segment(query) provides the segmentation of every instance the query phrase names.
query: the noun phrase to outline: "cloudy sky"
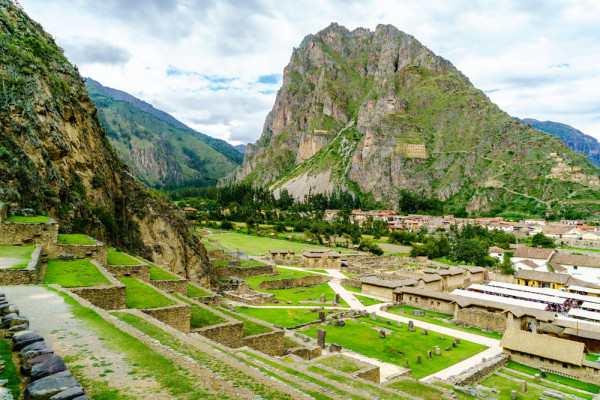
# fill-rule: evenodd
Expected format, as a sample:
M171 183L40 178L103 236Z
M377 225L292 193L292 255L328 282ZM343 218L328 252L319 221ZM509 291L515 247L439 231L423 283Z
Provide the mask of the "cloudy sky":
M26 12L55 37L71 61L78 65L82 75L91 77L108 86L123 90L150 103L200 131L235 144L253 142L260 136L264 120L273 104L292 50L308 33L315 33L335 21L351 30L360 27L375 28L378 23L391 24L414 36L439 55L447 58L503 109L512 115L567 123L600 140L600 2L592 0L584 1L522 0L506 1L416 0L412 1L290 0L19 0Z

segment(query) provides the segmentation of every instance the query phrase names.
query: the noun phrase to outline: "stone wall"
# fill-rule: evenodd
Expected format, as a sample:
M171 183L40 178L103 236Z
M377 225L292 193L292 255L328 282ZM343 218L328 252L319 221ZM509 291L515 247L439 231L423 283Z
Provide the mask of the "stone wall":
M568 368L563 367L562 363L558 362L554 362L546 359L540 359L539 357L521 353L504 350L510 354L510 360L538 369L541 369L559 375L571 378L596 384L600 381L600 369L596 363L585 361L583 361L583 366L580 367L568 364Z
M286 353L295 355L306 360L310 360L322 356L322 347L294 347L296 348L285 349Z
M509 362L510 358L507 353L502 353L480 363L475 365L467 370L458 375L455 375L448 378L448 381L457 386L469 386L477 383L491 375Z
M69 290L98 307L107 310L115 310L127 308L126 303L126 289L125 285L119 284L119 285L96 287L91 287L73 288Z
M239 320L234 322L229 322L193 330L192 332L199 334L224 345L234 348L241 347L242 343L243 329L243 323Z
M7 218L8 210L8 205L5 203L0 203L0 223L1 223Z
M196 301L207 305L221 305L222 296L218 295L210 295L208 296L203 296L197 297L191 298Z
M159 320L164 323L173 327L185 333L190 333L190 327L191 307L185 303L180 305L171 306L149 309L143 309L141 311Z
M187 279L181 279L179 280L153 280L149 282L157 288L167 292L179 294L183 296L187 296Z
M280 356L284 355L284 345L285 333L281 329L276 331L250 336L243 338L243 345L272 356Z
M0 269L0 285L17 285L36 284L38 279L38 275L41 259L42 246L37 246L34 250L28 263L26 268L20 269Z
M555 243L578 248L593 249L600 249L600 241L588 240L569 239L565 238L557 239L556 238Z
M108 246L103 243L92 238L88 237L96 242L96 245L69 244L63 244L59 242L51 248L47 249L48 257L51 258L57 258L58 255L65 254L71 254L78 259L83 259L85 258L99 262L103 266L107 266L107 254Z
M118 277L132 277L142 281L149 282L150 280L150 266L146 264L142 264L138 265L118 265L120 266L112 265L107 265L106 268L110 273Z
M351 287L360 289L361 287L362 289L362 283L360 280L356 279L341 279L340 283L342 284L340 285Z
M402 293L402 304L413 307L421 308L426 310L438 312L448 314L455 314L455 304L447 300L439 299L423 295L418 295L410 293Z
M384 287L365 283L362 286L362 293L367 294L388 300L389 302L394 300L393 288Z
M513 275L508 275L495 272L491 271L488 271L488 277L490 281L494 281L508 283L516 283L515 279Z
M57 244L58 223L50 218L50 223L31 223L3 222L0 228L0 245L26 245L43 246L43 252L45 253L52 250Z
M462 308L457 311L456 316L456 322L462 323L482 329L489 328L494 331L500 333L504 333L506 326L506 314L495 313L467 308Z
M327 282L332 278L325 276L309 275L311 276L307 276L299 278L291 278L281 279L269 281L262 281L258 286L259 289L264 290L270 290L287 289L301 287L307 287L321 284Z
M243 278L250 277L269 275L276 273L276 267L271 265L259 265L257 266L243 267L239 267L225 266L219 273L219 278L227 278L232 276L243 279Z
M370 366L358 371L355 375L359 378L365 379L376 383L380 383L380 367L378 366Z

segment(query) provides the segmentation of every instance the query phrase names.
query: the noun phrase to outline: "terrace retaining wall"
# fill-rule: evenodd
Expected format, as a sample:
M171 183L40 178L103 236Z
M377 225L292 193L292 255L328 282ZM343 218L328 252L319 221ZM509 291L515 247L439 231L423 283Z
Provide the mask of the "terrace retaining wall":
M294 348L286 349L285 351L286 353L295 355L306 360L310 360L322 356L322 347L296 347Z
M502 353L498 355L480 363L472 367L460 374L449 377L448 380L455 385L462 386L470 386L486 378L508 363L510 359L509 355L505 353Z
M457 311L456 316L456 322L462 323L482 329L489 328L494 331L500 333L504 333L506 328L506 314L502 314L466 308L462 308Z
M182 304L178 305L147 309L142 309L141 311L159 320L164 323L173 327L185 333L190 333L191 306L186 304Z
M267 281L263 281L259 283L258 288L262 290L272 290L287 289L301 287L308 287L317 285L322 284L331 280L331 277L323 276L312 275L299 278L287 278L275 280Z
M187 296L187 279L180 279L178 280L151 280L150 283L157 288L165 291L179 294L183 296Z
M132 277L145 282L150 282L150 266L146 264L141 264L139 265L107 265L106 268L110 273L118 277Z
M356 288L361 289L362 287L362 283L360 280L347 278L348 279L341 279L340 283L342 284L340 285Z
M98 307L107 310L115 310L127 308L126 303L126 287L122 284L117 285L93 287L69 288L69 290Z
M284 355L284 347L285 333L281 330L270 332L250 336L243 338L243 345L272 356L280 356Z
M222 278L227 278L231 276L243 279L243 278L259 276L270 275L276 273L276 267L271 265L260 265L256 266L242 267L224 266L220 276Z
M241 347L242 343L243 329L243 322L239 321L229 322L215 325L193 330L192 332L199 334L224 345L234 348Z
M56 258L62 254L71 254L78 259L83 259L85 258L99 262L103 266L107 266L107 254L108 246L88 236L92 240L97 243L93 245L73 244L64 244L59 242L54 246L48 249L48 254L49 258Z
M44 252L51 251L57 245L58 227L58 223L51 219L49 223L32 223L10 222L4 221L0 230L0 245L25 245L44 246Z
M380 383L380 367L378 366L370 366L358 371L355 375L356 377L364 379L371 381L375 383Z
M222 296L218 295L211 295L207 296L203 296L191 298L194 300L207 305L221 305L221 302Z
M26 268L20 269L0 269L0 285L17 285L36 284L38 279L38 273L41 259L42 246L37 246L34 250L28 263Z

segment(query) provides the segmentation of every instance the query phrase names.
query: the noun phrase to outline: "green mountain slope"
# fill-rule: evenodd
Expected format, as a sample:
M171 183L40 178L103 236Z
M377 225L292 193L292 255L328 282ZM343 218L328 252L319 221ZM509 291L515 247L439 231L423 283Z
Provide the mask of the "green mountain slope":
M176 126L142 110L130 100L116 100L100 85L95 81L86 79L86 87L91 98L99 112L100 121L111 143L121 157L130 167L136 177L150 186L160 188L167 188L214 185L218 179L229 173L239 164L240 154L227 143L201 134L186 127ZM214 142L227 153L235 154L235 158L226 154L213 147Z
M558 138L571 148L574 151L582 153L596 166L600 166L600 143L594 137L587 135L580 131L568 125L551 121L540 121L535 119L527 118L521 120L522 122L530 125L534 128L548 133Z
M243 165L221 182L246 181L271 186L276 192L284 188L299 199L309 192L331 192L340 187L359 194L369 192L392 207L396 207L400 189L409 189L437 196L453 207L479 211L494 209L519 209L523 203L534 203L550 208L561 203L587 207L582 200L600 200L600 170L555 138L514 120L494 104L448 61L436 55L412 37L388 25L379 25L374 32L361 28L351 32L335 23L317 34L307 36L293 52L290 62L285 68L283 85L278 93L274 107L267 117L262 135L256 143L248 146Z

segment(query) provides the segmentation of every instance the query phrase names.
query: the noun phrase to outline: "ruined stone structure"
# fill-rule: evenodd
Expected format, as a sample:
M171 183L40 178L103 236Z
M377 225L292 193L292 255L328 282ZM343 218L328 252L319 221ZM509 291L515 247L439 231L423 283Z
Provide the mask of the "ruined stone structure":
M293 250L271 250L269 251L271 260L277 263L277 262L286 263L291 263L295 261L295 256L296 252Z
M302 253L302 263L305 267L309 268L324 269L341 269L341 263L342 255L336 252L328 250L304 250Z

